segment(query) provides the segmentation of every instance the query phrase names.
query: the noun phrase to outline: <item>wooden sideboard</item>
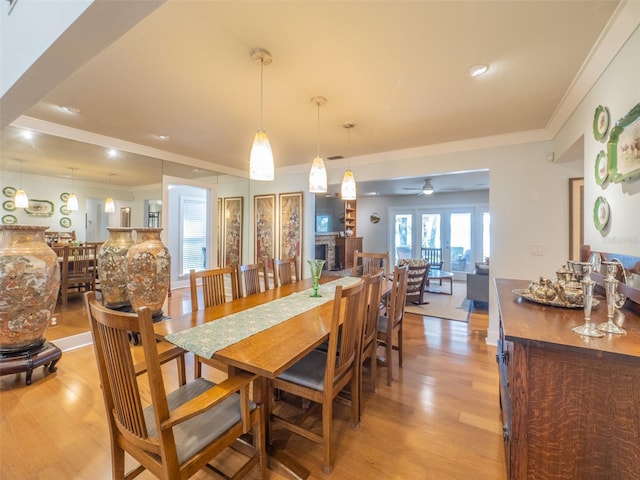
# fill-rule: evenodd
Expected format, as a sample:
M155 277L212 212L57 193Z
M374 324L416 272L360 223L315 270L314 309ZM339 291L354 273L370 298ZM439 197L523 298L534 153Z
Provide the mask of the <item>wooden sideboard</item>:
M500 396L507 474L509 480L640 480L640 315L624 308L626 336L611 335L600 338L582 337L572 332L571 328L584 322L584 310L560 308L532 303L511 292L516 288L527 288L529 281L495 279L500 317L500 332L497 357L500 379ZM606 321L606 299L597 296L601 303L590 315L594 324Z
M337 261L342 269L352 268L353 266L354 254L355 250L362 251L362 237L339 237L336 239L337 255Z

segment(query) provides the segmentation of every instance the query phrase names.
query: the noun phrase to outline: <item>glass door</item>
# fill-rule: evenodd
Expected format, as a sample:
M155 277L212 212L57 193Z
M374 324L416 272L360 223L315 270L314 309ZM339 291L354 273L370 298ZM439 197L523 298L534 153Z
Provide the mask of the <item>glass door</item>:
M413 240L414 234L413 223L414 211L407 211L405 212L396 212L391 216L392 222L392 236L391 241L392 251L391 253L393 265L397 265L398 261L403 258L417 258L413 248L414 243Z

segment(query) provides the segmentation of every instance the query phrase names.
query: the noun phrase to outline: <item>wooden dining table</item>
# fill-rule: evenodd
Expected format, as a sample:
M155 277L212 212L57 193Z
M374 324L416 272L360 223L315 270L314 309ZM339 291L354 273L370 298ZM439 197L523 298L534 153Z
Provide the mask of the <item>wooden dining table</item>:
M254 384L254 399L265 407L270 404L264 397L268 394L267 380L275 378L328 339L332 321L333 301L329 301L216 351L211 358L227 365L230 369L230 374L236 369L256 374L258 378ZM163 320L154 324L155 334L164 340L168 335L221 319L225 317L290 295L312 287L312 278L303 280L193 312ZM310 472L295 459L282 450L269 448L269 465L271 469L290 478L307 478ZM383 296L391 290L391 281L385 280L383 284ZM341 277L323 276L320 280L321 285ZM333 299L333 290L323 292L322 285L319 292ZM270 412L265 411L266 422L268 427Z

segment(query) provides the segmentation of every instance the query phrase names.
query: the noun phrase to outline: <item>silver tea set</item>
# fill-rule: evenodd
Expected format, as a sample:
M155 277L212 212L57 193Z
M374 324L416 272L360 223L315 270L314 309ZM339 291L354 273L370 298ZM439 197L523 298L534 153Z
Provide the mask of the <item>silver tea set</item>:
M529 288L530 294L535 298L541 301L552 302L569 306L584 306L585 323L572 329L576 333L584 336L595 337L603 337L606 333L615 334L626 334L626 331L614 322L616 308L621 308L625 298L617 292L619 282L616 277L618 267L623 268L619 263L606 261L596 263L590 262L568 261L566 266L561 267L557 272L555 281L541 277L539 281L530 282ZM606 267L606 276L604 282L607 305L607 321L596 325L591 322L591 309L594 304L593 293L596 282L591 279L590 275L594 270L599 270L602 265Z

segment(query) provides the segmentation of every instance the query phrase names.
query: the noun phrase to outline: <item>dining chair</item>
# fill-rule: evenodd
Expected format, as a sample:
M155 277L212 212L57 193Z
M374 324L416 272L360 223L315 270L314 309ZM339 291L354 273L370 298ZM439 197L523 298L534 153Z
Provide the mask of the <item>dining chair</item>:
M81 293L94 290L96 283L96 268L97 264L96 249L96 245L78 246L65 245L63 249L63 255L60 273L60 290L61 304L64 308L67 304L69 294Z
M295 257L284 259L276 259L274 263L277 274L278 280L279 285L285 285L293 283L300 279L300 274L299 274L297 258Z
M396 266L394 270L388 308L386 310L386 315L380 315L378 321L377 345L385 347L385 356L381 363L387 368L387 385L391 386L393 367L392 354L393 350L398 350L398 364L400 368L403 366L403 320L407 286L408 271L409 265ZM395 346L393 340L395 335L397 339Z
M208 463L228 447L234 447L249 457L237 473L244 476L258 466L262 479L266 478L266 460L263 409L249 399L250 386L256 375L239 372L217 385L205 379L197 378L167 394L156 344L151 309L142 306L136 313L124 313L108 309L95 300L95 291L85 294L85 307L91 328L94 349L110 433L112 475L114 479L133 478L146 470L161 479L187 479L205 467L225 475ZM140 331L147 376L137 375L129 341L128 331ZM125 452L140 464L125 473ZM250 431L253 435L253 445L239 439Z
M238 265L238 293L240 297L251 295L261 292L260 279L262 275L264 286L264 291L269 290L269 281L267 275L266 268L264 263L254 263L256 264Z
M359 376L360 382L360 391L359 398L360 402L359 413L362 416L363 404L362 397L363 371L362 367L368 359L369 367L369 380L371 391L376 393L377 387L377 348L378 322L380 311L378 307L381 301L383 271L379 270L375 275L366 275L363 277L365 284L365 313L360 350L360 359L358 367L361 371Z
M389 278L389 252L383 253L378 253L360 252L356 249L354 252L353 271L352 276L361 276L369 274L376 274L381 268L384 272L384 278Z
M190 270L190 291L192 312L199 311L199 297L202 296L204 308L217 305L240 298L239 292L238 271L235 266L197 271L193 269ZM194 377L199 378L202 374L202 362L226 373L228 369L226 365L211 359L206 360L197 355L194 355ZM202 286L200 294L198 285Z
M272 281L272 288L278 288L278 281L276 269L275 264L275 259L272 257L265 257L263 260L267 277L267 286Z
M333 400L344 387L350 384L351 400L351 424L355 431L359 426L359 369L357 365L364 317L365 299L364 280L348 287L337 286L333 301L333 310L329 340L328 353L314 349L277 377L268 381L269 391L265 401L272 402L274 389L293 394L309 401L322 405L322 435L307 429L300 424L276 414L270 416L270 426L283 428L323 446L323 468L326 473L330 473L333 465L332 450L332 432ZM273 429L268 428L271 442ZM337 335L341 323L341 335ZM303 415L301 421L305 421L307 416Z

